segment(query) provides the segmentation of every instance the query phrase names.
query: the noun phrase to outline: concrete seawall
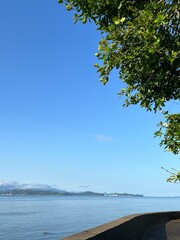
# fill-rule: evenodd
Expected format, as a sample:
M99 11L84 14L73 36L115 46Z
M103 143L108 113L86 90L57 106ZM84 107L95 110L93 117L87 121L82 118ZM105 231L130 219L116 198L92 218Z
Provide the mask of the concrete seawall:
M93 228L71 236L63 239L64 240L138 240L142 239L146 232L152 227L161 224L165 224L170 221L180 219L180 212L159 212L155 213L151 213L132 215L118 219L118 220Z

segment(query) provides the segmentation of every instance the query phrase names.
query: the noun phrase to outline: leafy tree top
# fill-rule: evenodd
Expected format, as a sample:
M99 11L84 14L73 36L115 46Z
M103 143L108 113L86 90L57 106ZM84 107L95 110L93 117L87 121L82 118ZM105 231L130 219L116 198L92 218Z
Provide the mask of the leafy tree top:
M66 4L67 10L75 10L74 19L75 22L80 21L84 23L93 21L102 35L102 38L98 46L98 53L96 53L97 58L101 61L102 65L95 64L100 77L100 81L104 84L108 82L111 71L116 68L119 72L119 77L124 83L125 87L120 90L119 94L125 96L124 106L128 106L132 104L138 104L150 111L163 110L167 122L160 124L160 130L155 133L155 136L164 137L161 143L167 149L177 155L180 150L180 114L170 114L164 110L166 102L180 99L180 79L179 75L180 69L180 63L179 59L180 53L180 0L145 0L141 1L133 0L60 0L57 2Z

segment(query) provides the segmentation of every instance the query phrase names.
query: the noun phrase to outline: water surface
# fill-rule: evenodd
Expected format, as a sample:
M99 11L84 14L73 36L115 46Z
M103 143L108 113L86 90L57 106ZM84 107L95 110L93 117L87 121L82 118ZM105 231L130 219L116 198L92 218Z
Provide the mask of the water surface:
M58 240L70 235L89 228L115 220L123 216L136 213L163 211L180 211L180 198L151 198L143 197L145 198L125 197L99 197L95 196L91 197L76 197L70 196L66 197L58 196L10 196L6 197L0 197L0 240Z

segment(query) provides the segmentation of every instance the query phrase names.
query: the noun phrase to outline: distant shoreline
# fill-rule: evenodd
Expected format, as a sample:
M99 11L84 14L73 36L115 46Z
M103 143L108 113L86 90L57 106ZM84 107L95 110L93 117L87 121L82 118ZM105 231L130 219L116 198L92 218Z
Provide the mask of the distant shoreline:
M113 197L144 197L143 195L137 194L119 193L98 193L89 191L83 192L76 192L58 191L47 190L35 189L13 189L15 190L1 191L0 192L0 196L18 196L16 195L23 196L29 196L33 195L42 196L96 196Z

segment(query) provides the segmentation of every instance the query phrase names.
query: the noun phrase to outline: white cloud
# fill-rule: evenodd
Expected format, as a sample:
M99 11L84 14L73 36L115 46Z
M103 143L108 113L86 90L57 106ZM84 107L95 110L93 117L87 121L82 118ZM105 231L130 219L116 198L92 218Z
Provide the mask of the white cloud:
M114 139L112 137L105 135L96 135L96 139L99 141L106 141L104 142L108 141L112 141Z
M89 188L91 186L89 185L79 185L80 188Z

